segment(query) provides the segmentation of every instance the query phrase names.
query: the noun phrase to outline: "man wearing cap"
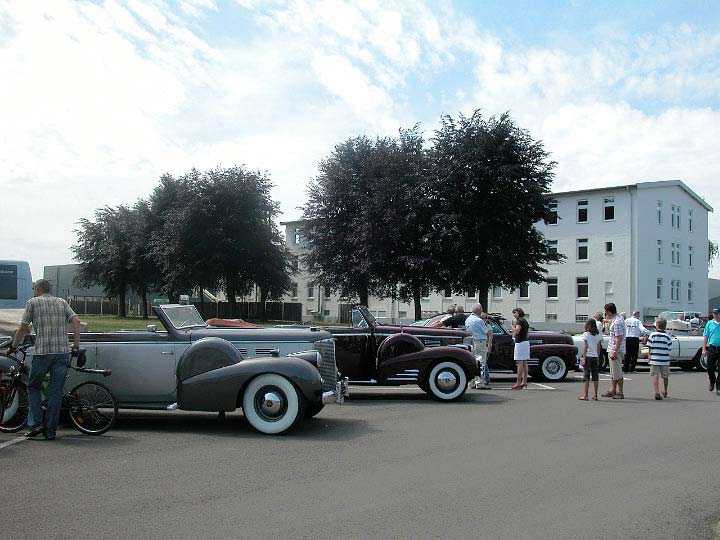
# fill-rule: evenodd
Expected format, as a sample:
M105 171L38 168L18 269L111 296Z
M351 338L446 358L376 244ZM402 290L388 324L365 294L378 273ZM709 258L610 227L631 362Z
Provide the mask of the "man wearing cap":
M716 373L720 359L720 308L717 307L712 310L713 318L707 322L703 334L703 343L702 354L707 356L707 370L709 381L709 391L717 390L715 391L720 396L720 385L717 380Z

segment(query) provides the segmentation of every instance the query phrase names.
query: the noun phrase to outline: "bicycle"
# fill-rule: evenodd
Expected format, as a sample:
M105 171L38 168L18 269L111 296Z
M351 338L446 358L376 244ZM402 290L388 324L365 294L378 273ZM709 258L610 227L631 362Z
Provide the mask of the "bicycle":
M61 408L69 412L70 419L76 429L82 433L92 435L100 435L107 432L114 424L118 414L117 400L110 389L102 383L91 381L85 381L76 385L68 392L64 393ZM4 378L0 376L0 409L4 409L4 414L0 418L0 432L12 433L20 431L26 426L29 413L29 404L27 394L27 379L29 372L26 360L27 351L31 344L24 344L17 348L21 358L8 352L1 356L12 361L9 373ZM71 358L77 358L76 366L69 365L70 369L81 373L108 376L112 373L110 369L105 370L85 368L85 350L79 349L71 352ZM11 339L0 344L0 350L10 347ZM46 399L43 403L43 411L48 407Z

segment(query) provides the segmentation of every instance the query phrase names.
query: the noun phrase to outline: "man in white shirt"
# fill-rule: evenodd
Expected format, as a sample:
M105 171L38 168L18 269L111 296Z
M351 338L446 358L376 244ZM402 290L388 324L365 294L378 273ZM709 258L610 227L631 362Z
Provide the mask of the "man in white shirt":
M482 369L483 383L480 385L479 377L476 377L474 382L469 383L476 389L490 389L489 369L487 360L492 346L492 340L493 334L491 326L482 318L483 312L483 308L481 304L477 304L473 307L472 314L465 320L465 329L473 334L473 353Z
M640 336L647 333L647 332L639 318L641 313L637 310L633 312L631 317L625 319L626 337L626 353L624 358L623 367L623 372L634 372L636 367L639 351Z

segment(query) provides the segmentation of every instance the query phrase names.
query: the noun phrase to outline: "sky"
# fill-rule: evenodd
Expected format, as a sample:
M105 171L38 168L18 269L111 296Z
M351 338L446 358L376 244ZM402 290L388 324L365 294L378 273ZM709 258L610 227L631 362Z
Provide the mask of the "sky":
M680 178L717 210L709 216L711 240L720 241L720 5L717 0L679 1L530 0L526 1L418 0L165 0L51 1L0 0L0 188L5 196L0 221L1 258L29 260L36 279L45 265L70 263L78 219L92 218L95 208L132 203L149 195L163 173L181 174L190 170L242 164L270 175L283 220L298 219L308 181L317 174L317 164L340 142L355 135L387 136L419 122L430 139L442 115L469 114L479 108L488 116L506 113L543 144L557 163L554 191ZM720 278L720 260L710 274Z

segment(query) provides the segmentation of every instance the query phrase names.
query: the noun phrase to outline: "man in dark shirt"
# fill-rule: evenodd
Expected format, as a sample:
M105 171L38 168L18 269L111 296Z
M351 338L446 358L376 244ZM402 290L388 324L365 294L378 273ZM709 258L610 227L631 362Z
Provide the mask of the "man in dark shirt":
M465 327L465 322L469 315L465 313L462 306L458 305L455 309L455 314L447 319L441 324L446 327L451 327L455 329Z

